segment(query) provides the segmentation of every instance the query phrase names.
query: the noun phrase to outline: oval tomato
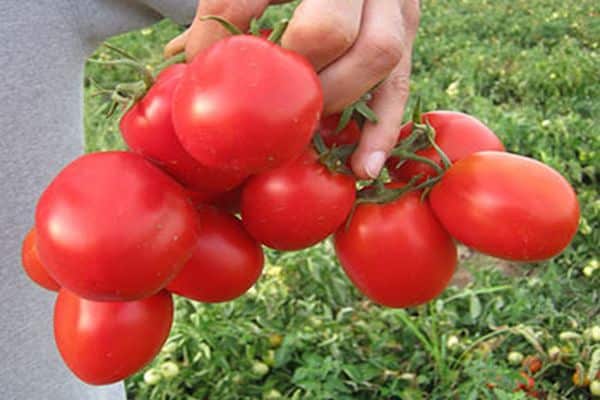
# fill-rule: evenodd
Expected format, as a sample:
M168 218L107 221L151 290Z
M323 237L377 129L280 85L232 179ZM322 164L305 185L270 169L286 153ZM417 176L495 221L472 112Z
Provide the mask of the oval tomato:
M260 246L244 229L240 221L235 217L225 212L212 207L199 207L199 237L193 255L178 275L166 288L172 292L197 301L208 302L220 302L232 300L244 294L257 280L262 272L264 257Z
M421 120L424 124L427 120L436 131L435 142L444 152L452 163L460 160L475 152L488 150L501 151L506 150L497 136L485 125L477 119L469 115L452 111L432 111L421 114ZM390 157L386 164L392 179L400 181L408 181L414 176L422 174L421 182L436 174L435 170L430 166L421 162L408 160L396 168L399 161L398 157ZM442 166L441 158L432 146L415 153L418 155L427 158ZM399 140L407 138L412 132L414 122L409 122L400 129Z
M190 257L197 238L195 211L182 187L144 158L134 153L114 151L84 155L63 169L43 193L38 203L36 213L37 245L41 261L60 285L85 298L100 301L116 301L133 300L149 296L159 291L176 275Z
M23 240L21 253L22 265L25 271L31 280L42 287L52 291L57 291L60 289L60 285L49 275L46 269L40 260L37 248L36 229L32 227Z
M575 192L568 183L558 172L536 160L512 154L499 152L479 152L456 163L447 171L441 181L431 190L430 201L433 210L442 224L456 239L477 250L496 257L518 261L538 261L550 258L560 253L570 242L577 231L579 216L579 207Z
M247 35L238 35L221 40L195 57L189 65L175 93L173 101L173 119L178 137L186 150L203 165L240 171L248 175L276 167L299 156L309 143L319 119L323 101L319 79L310 64L302 56L282 48L264 39Z
M422 202L418 192L410 192L396 200L385 204L364 203L357 206L348 226L340 227L334 237L335 251L345 272L356 287L365 295L375 302L390 307L411 307L428 302L440 294L448 284L454 272L457 260L457 251L452 239L439 223L426 203ZM395 185L387 187L399 187Z
M200 164L185 151L177 137L173 126L171 109L173 94L186 69L186 64L176 64L168 67L159 74L155 83L143 98L131 107L120 120L120 130L125 141L131 150L149 159L187 187L193 190L216 194L230 190L242 182L246 177L234 171L226 171L215 168L209 168Z
M95 385L104 385L120 381L137 372L155 357L168 337L173 319L173 302L170 294L166 290L145 299L129 302L97 302L81 298L62 288L57 298L54 311L54 333L57 347L63 359L72 372L84 382Z
M314 245L334 232L344 221L351 210L355 199L355 180L350 176L332 172L319 162L315 150L309 149L297 160L279 168L251 177L244 187L242 195L241 211L243 224L253 237L267 246L281 250L297 250Z

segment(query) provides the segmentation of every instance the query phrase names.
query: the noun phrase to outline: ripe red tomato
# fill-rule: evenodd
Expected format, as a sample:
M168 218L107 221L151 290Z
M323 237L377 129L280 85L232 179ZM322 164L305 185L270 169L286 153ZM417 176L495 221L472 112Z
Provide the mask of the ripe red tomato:
M116 151L90 154L80 157L64 168L43 193L39 201L36 212L37 245L41 261L60 285L85 298L98 301L117 301L134 300L152 295L164 287L179 271L191 255L197 239L196 214L183 188L144 158L134 153Z
M309 63L302 56L282 48L262 38L246 35L238 35L221 40L205 51L198 54L189 65L175 93L173 101L173 119L178 137L186 150L203 165L239 171L248 175L276 167L299 156L307 146L318 123L323 102L319 79Z
M430 201L433 210L442 224L456 239L477 250L496 257L518 261L537 261L550 258L560 253L571 241L577 230L579 218L579 208L576 194L569 184L558 172L536 160L512 154L499 152L479 152L471 155L453 165L445 174L441 181L431 190Z
M199 237L193 255L178 275L166 288L172 292L191 299L204 302L220 302L232 300L244 294L257 280L262 272L264 257L260 245L246 232L238 219L224 211L211 207L206 206L198 208L199 220Z
M205 192L211 194L217 194L230 190L242 182L245 176L235 171L225 171L221 169L207 167L200 164L186 152L176 136L172 120L171 104L174 92L186 69L186 64L176 64L168 67L159 74L155 83L143 98L127 111L120 122L120 130L125 141L131 150L146 157L171 175L180 182L192 190Z
M324 143L329 147L353 144L357 143L359 141L361 134L358 124L355 120L351 119L346 126L341 131L336 133L336 130L342 114L334 114L324 118L320 122L319 133L323 139Z
M171 294L165 290L145 299L129 302L97 302L81 298L62 288L57 298L54 311L54 333L57 347L63 359L72 372L84 382L95 385L103 385L117 382L128 377L142 368L155 357L168 337L173 319L173 304Z
M421 122L428 121L435 130L435 141L453 163L475 152L487 150L504 151L505 149L501 141L489 128L476 118L459 112L449 111L431 111L421 115ZM422 174L421 182L436 174L435 170L430 166L421 162L408 160L398 167L396 167L399 161L398 157L390 157L386 164L392 179L400 181L408 181L414 176ZM442 166L441 158L431 146L415 154L429 159ZM401 128L399 140L405 139L412 133L413 123L409 122Z
M438 222L427 204L421 201L419 192L410 192L396 200L385 204L365 203L358 205L348 226L341 226L334 236L335 250L341 264L349 278L360 291L372 300L385 306L398 308L414 306L428 302L440 294L448 284L454 272L457 260L456 248L451 238ZM394 184L387 187L400 187Z
M314 245L334 232L344 221L351 210L355 199L355 179L349 176L332 172L319 162L315 150L309 149L297 160L281 167L250 178L243 188L241 208L243 224L252 236L265 245L280 250L297 250Z
M23 268L31 280L42 287L52 291L57 291L60 289L60 285L50 276L39 258L36 241L36 229L32 227L25 237L22 244L21 256Z

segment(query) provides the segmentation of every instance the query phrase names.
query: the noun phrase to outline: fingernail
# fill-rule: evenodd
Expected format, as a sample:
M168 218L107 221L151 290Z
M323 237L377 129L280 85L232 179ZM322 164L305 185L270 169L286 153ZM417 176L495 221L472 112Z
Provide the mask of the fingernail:
M365 166L365 171L370 178L377 178L382 168L386 158L385 152L381 151L377 151L370 154L367 158Z

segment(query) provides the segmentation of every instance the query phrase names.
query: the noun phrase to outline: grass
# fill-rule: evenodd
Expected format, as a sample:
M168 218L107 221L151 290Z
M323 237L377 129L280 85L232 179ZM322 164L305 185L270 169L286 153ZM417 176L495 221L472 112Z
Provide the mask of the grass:
M499 261L479 255L464 257L461 265L473 275L473 281L464 288L449 288L439 300L414 310L390 310L371 304L355 291L340 270L329 243L298 253L269 252L266 273L248 294L230 304L208 305L177 299L176 325L165 349L148 368L164 378L149 385L141 373L126 382L130 399L479 399L525 399L525 393L512 391L520 380L520 367L509 364L507 356L512 350L539 357L545 366L535 374L536 388L548 398L590 399L588 388L574 386L571 377L577 367L590 371L592 354L600 345L587 335L575 338L564 331L582 334L589 327L600 324L600 267L586 277L583 270L598 265L600 237L600 202L598 194L600 171L600 60L598 54L600 33L599 10L595 1L563 2L556 0L431 0L424 2L421 27L415 50L412 92L422 97L428 109L444 108L464 111L480 118L499 135L510 151L534 157L561 171L576 188L582 209L580 229L572 245L564 254L549 262L512 267L519 272L506 275ZM136 78L126 69L89 63L87 68L85 125L88 151L124 147L117 128L118 117L105 118L107 106L101 98L91 96L90 78L104 87ZM130 51L152 66L160 62L162 46L182 29L166 21L147 29L110 39L112 43ZM271 10L263 24L290 13L290 5ZM99 50L94 58L111 58L105 50ZM561 353L556 358L547 351L555 345ZM172 368L177 365L178 374L159 373Z

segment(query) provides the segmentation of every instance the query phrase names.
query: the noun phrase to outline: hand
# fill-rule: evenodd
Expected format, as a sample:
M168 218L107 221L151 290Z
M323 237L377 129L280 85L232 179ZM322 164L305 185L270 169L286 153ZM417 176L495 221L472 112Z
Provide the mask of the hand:
M390 151L396 143L409 90L412 46L418 26L420 13L418 0L303 0L296 10L282 39L282 46L304 55L312 64L319 74L324 94L324 115L339 112L357 100L379 82L383 81L374 92L370 105L380 119L377 124L366 123L358 146L352 158L352 169L359 178L375 178L379 173ZM248 30L251 18L259 17L268 5L286 1L252 0L200 0L197 15L191 27L167 45L164 52L167 57L185 51L188 60L213 43L230 34L216 21L201 21L199 17L207 15L222 16L243 30Z

